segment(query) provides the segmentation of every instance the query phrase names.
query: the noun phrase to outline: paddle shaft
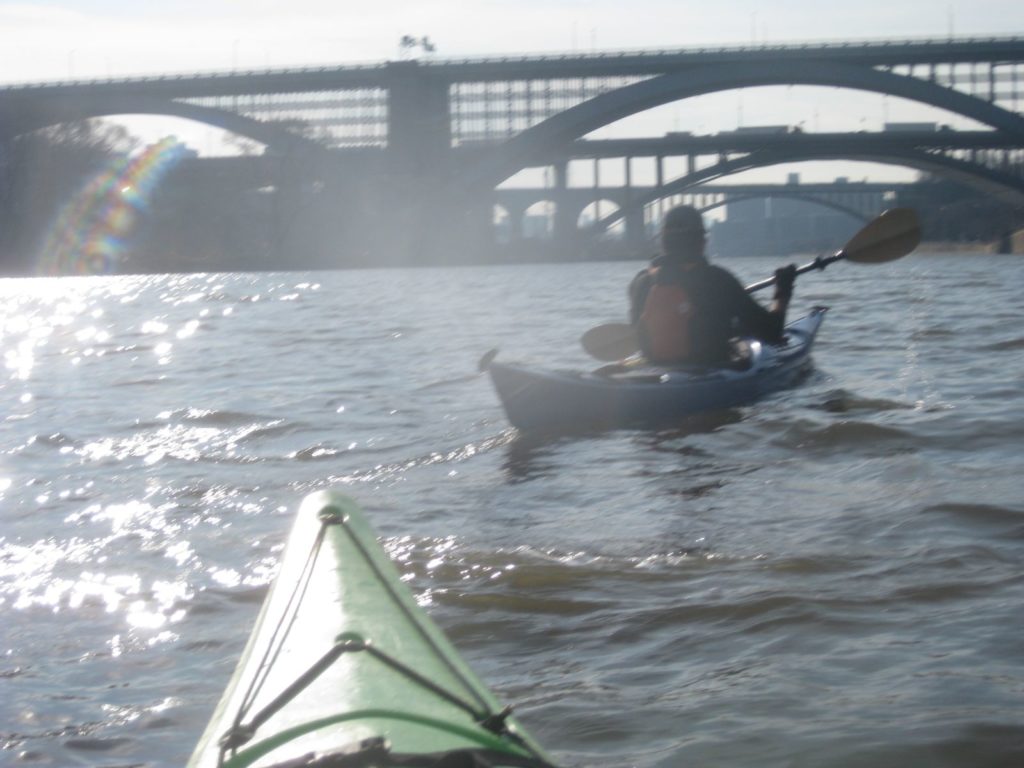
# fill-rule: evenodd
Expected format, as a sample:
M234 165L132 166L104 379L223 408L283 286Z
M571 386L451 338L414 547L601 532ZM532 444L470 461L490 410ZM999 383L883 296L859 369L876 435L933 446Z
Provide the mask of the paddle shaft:
M812 261L799 267L796 272L797 276L815 270L823 270L829 265L847 257L843 250L833 255L827 257L819 256ZM766 288L775 284L776 278L772 276L756 283L750 285L746 287L746 291L752 293Z
M814 261L797 268L797 275L814 270L824 270L828 265L840 260L847 259L857 263L881 263L900 258L913 250L920 241L921 231L917 213L911 208L896 208L885 211L858 231L841 250L828 257L819 256ZM754 292L774 284L774 276L747 287L747 292Z

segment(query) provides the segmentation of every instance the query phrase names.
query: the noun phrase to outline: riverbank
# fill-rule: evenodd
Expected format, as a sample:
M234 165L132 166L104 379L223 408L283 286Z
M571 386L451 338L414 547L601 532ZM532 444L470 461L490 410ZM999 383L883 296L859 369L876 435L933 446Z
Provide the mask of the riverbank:
M1020 230L1001 240L986 242L936 241L923 241L916 250L918 253L937 254L951 253L966 254L1024 254L1024 230Z

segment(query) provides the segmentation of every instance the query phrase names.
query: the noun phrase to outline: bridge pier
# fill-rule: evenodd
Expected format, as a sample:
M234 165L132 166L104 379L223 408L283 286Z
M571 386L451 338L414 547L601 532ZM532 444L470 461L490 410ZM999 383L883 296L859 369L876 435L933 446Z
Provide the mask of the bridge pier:
M408 62L391 62L387 64L388 106L388 125L387 150L393 164L397 164L404 169L420 171L435 171L447 161L451 145L450 111L447 82L412 61Z
M577 214L570 204L567 192L568 184L568 161L560 161L553 166L555 184L554 185L554 195L555 209L553 229L553 240L558 247L566 247L571 245L577 231L576 220Z
M388 97L388 129L382 202L378 227L388 260L415 261L454 249L462 234L458 230L466 208L466 201L457 202L449 191L448 179L451 148L451 123L447 81L414 61L390 62L385 66Z
M625 210L624 221L624 237L631 250L637 251L643 247L646 237L643 205L633 203L634 192L633 187L632 164L633 157L627 156L624 160L624 178L626 194L626 202L622 205Z
M627 210L625 217L625 231L624 236L632 251L640 252L647 246L644 216L644 210L642 205L631 205Z
M524 219L526 212L526 207L510 207L506 207L509 217L509 239L511 243L521 243L524 237Z

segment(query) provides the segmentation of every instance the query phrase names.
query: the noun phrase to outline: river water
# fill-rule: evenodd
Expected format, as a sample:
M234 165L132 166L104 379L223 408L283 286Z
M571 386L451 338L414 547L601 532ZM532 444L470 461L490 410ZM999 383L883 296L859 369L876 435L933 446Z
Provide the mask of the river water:
M0 380L0 765L180 766L187 760L234 666L276 566L298 502L315 489L342 487L362 504L415 592L472 665L565 766L1021 766L1024 758L1024 258L914 255L885 266L840 265L799 279L792 314L821 303L831 306L816 347L816 370L801 387L694 426L660 433L632 431L534 441L511 430L486 377L476 376L477 359L494 346L504 359L567 367L591 366L577 340L590 325L625 318L625 286L637 262L420 270L0 280L3 368ZM725 261L746 283L771 273L773 260Z

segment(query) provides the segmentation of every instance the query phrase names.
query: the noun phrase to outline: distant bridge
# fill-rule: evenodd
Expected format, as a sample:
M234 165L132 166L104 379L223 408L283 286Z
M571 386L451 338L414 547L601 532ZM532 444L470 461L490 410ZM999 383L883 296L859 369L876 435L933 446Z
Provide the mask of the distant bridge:
M707 135L670 134L662 138L595 140L576 140L568 151L572 158L623 158L625 183L622 187L510 190L498 189L498 198L514 220L536 203L550 200L565 211L566 221L578 221L581 213L597 199L615 202L616 210L592 224L591 231L600 232L624 218L627 232L642 225L644 210L667 198L682 196L698 198L698 207L712 208L725 202L724 196L749 195L801 197L864 218L880 213L885 200L893 200L893 192L907 188L902 184L801 185L797 186L720 184L724 178L741 171L801 160L859 160L904 165L940 176L946 176L966 182L1012 204L1018 202L1016 187L1024 170L1024 154L1019 141L996 131L910 130L906 131L808 134L801 131L785 130L766 133L731 132ZM640 188L632 183L631 158L656 157L656 184ZM687 171L672 182L665 179L664 159L674 157L686 157ZM710 194L715 202L705 206L699 199ZM554 160L564 164L564 156Z
M890 207L898 195L915 185L911 183L836 182L818 183L793 183L783 184L757 183L737 183L703 184L672 195L669 199L672 203L687 203L706 213L743 200L788 198L801 200L866 221ZM597 234L620 221L624 221L624 237L638 240L650 233L650 217L642 217L638 201L663 199L662 190L655 186L577 187L567 189L562 197L563 205L576 214L575 226ZM497 203L508 217L510 239L520 239L524 234L523 226L527 212L538 204L551 201L551 188L501 188L495 192Z
M264 143L268 155L299 163L323 185L354 190L389 212L387 220L352 220L351 227L393 228L397 210L407 241L387 243L385 247L424 247L424 237L444 234L443 221L462 233L489 230L494 188L523 168L551 166L557 204L567 207L566 165L575 157L609 157L670 156L687 156L687 173L676 179L659 178L653 189L638 191L644 204L750 168L804 160L868 160L910 166L965 182L1024 209L1024 37L796 44L458 60L418 60L359 66L184 75L0 87L0 142L56 122L140 113L190 118ZM771 85L808 85L855 89L904 98L979 122L986 131L937 132L930 136L793 134L635 139L599 142L582 140L594 130L653 107L719 91ZM555 230L567 237L574 231L572 210L566 210Z

